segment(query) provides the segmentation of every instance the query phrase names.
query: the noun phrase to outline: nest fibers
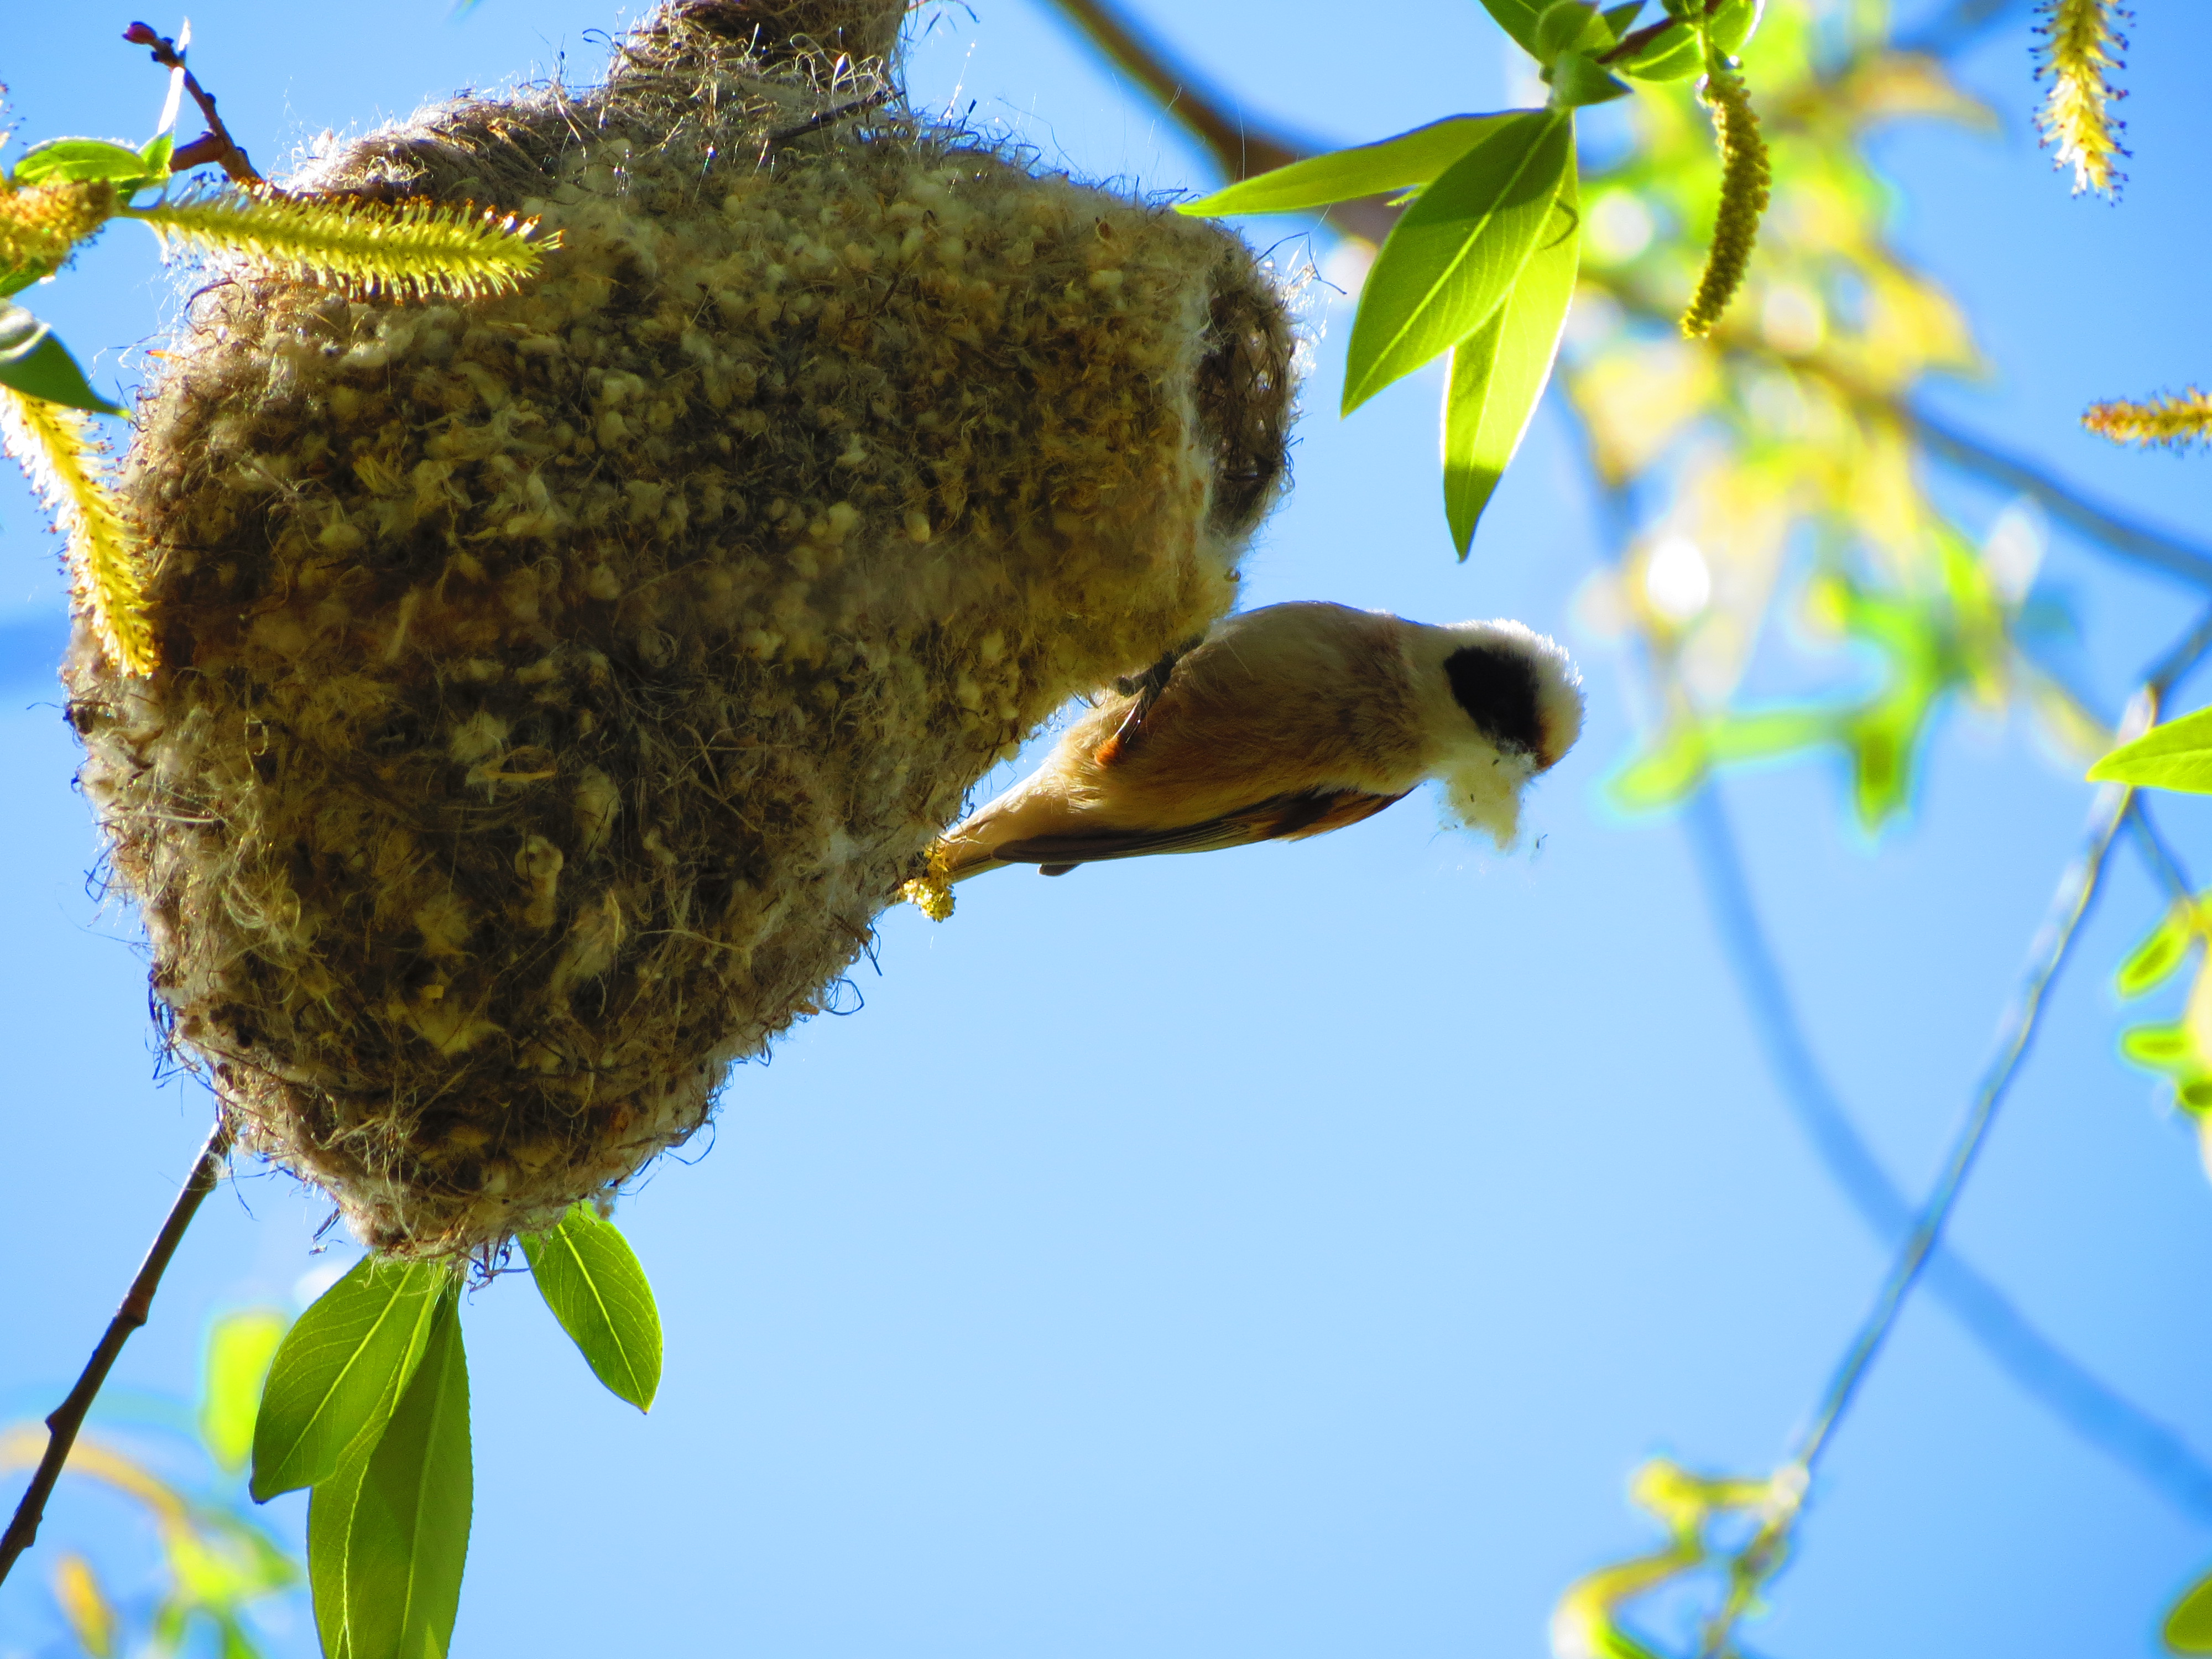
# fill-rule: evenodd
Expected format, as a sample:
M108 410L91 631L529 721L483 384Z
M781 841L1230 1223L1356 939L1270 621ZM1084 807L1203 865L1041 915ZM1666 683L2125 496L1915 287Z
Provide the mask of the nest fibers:
M726 1066L811 1012L981 774L1070 696L1151 662L1230 609L1237 556L1281 477L1291 337L1280 301L1242 243L1211 226L1028 171L965 136L898 117L887 69L896 3L666 3L618 47L605 88L453 104L325 157L294 189L495 203L538 216L562 240L523 293L405 305L240 275L202 296L142 413L126 491L157 561L149 611L165 666L131 679L80 628L66 672L90 795L150 930L154 988L252 1146L330 1189L362 1238L401 1255L481 1253L618 1182L703 1122Z

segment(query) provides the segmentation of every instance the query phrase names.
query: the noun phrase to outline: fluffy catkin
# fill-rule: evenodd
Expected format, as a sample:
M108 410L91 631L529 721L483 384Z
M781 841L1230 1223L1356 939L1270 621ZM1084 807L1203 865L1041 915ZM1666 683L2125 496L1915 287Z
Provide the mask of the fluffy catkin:
M156 559L148 602L164 666L133 679L81 628L67 671L90 796L150 931L155 991L253 1146L329 1188L364 1239L402 1255L481 1253L620 1182L702 1123L726 1067L816 1009L981 773L1071 696L1150 662L1231 607L1237 557L1282 474L1291 337L1279 299L1243 245L1217 228L1049 176L899 116L884 68L898 6L666 4L618 46L604 88L459 103L347 147L292 183L301 191L500 204L561 234L539 278L516 294L410 306L239 275L204 294L147 404L124 483Z

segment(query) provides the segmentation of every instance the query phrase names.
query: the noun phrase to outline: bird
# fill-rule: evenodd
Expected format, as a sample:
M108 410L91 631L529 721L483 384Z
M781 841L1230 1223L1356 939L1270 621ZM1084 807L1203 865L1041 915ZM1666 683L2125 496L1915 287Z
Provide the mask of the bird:
M1580 678L1560 646L1516 622L1498 619L1440 626L1325 602L1291 602L1237 613L1115 688L1071 725L1039 769L947 830L928 853L929 876L912 896L934 915L933 897L949 909L950 884L1017 863L1060 876L1086 862L1311 837L1372 817L1431 777L1443 780L1457 815L1508 848L1517 836L1521 795L1530 781L1557 764L1578 737L1583 712Z

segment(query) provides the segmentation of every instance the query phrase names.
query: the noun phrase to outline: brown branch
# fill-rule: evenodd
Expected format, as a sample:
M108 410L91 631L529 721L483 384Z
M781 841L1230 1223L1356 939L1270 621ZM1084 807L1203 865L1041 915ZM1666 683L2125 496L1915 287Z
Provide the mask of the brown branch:
M173 170L182 171L210 162L218 163L233 182L255 185L265 182L232 137L218 115L215 97L206 93L186 67L172 38L161 35L143 21L134 21L122 35L127 42L149 47L153 61L167 70L183 74L185 89L192 98L208 125L209 131L199 139L174 151L171 159Z
M1164 46L1134 23L1112 0L1051 0L1053 3L1099 53L1131 79L1205 149L1220 173L1233 183L1324 152L1334 146L1305 141L1279 131L1254 126L1230 112L1226 100ZM1400 213L1381 195L1334 204L1322 216L1340 233L1379 246Z
M46 1451L0 1542L0 1582L3 1582L16 1560L34 1541L49 1498L93 1402L131 1334L146 1323L157 1286L197 1209L216 1184L233 1138L228 1121L220 1116L131 1285L74 1388L61 1405L46 1419L50 1437Z

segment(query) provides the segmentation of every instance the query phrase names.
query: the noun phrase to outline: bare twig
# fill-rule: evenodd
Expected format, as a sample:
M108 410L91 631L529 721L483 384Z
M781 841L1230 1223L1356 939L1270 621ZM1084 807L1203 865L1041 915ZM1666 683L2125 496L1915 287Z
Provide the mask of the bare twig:
M1330 147L1249 123L1231 113L1224 99L1110 0L1052 0L1055 6L1097 51L1130 78L1205 149L1218 170L1232 183L1320 153ZM1322 216L1340 232L1379 246L1400 212L1384 196L1376 196L1330 206Z
M870 94L830 109L821 111L802 121L769 133L763 144L763 159L768 152L811 133L878 106L890 100L894 94L894 88L887 86Z
M46 1507L90 1407L129 1336L147 1322L155 1291L194 1214L216 1182L233 1139L228 1120L219 1118L122 1302L69 1396L46 1419L50 1436L46 1451L0 1542L0 1582L3 1582L16 1560L34 1541Z
M1896 1246L1912 1218L1907 1199L1858 1130L1814 1055L1776 952L1764 929L1717 779L1709 778L1685 805L1683 822L1720 942L1780 1091L1829 1176L1862 1218L1886 1245ZM2078 1437L2128 1468L2183 1511L2200 1519L2212 1518L2212 1470L2176 1431L2129 1400L2039 1329L1998 1286L1948 1243L1939 1243L1925 1267L1928 1287L2002 1372ZM2137 828L2140 799L2130 807L2130 828Z
M1834 1370L1809 1424L1775 1480L1784 1497L1731 1565L1729 1593L1702 1632L1699 1659L1717 1659L1731 1650L1734 1631L1784 1559L1820 1457L1852 1403L1936 1249L2002 1103L2032 1043L2046 998L2099 887L2113 839L2130 811L2134 792L2125 785L2106 785L2098 793L2082 847L2061 875L2045 923L2032 945L2023 984L2005 1021L1996 1057L1986 1072L1933 1188L1893 1261L1871 1308ZM2212 646L2212 610L2148 672L2120 725L2122 741L2137 735L2154 723L2163 696Z
M212 161L220 165L229 178L239 184L258 185L264 182L243 150L234 142L217 113L216 99L204 89L185 65L184 58L171 37L163 36L142 21L134 21L123 34L125 41L150 48L150 57L157 64L183 75L185 88L200 110L210 131L203 137L177 149L171 157L173 169L181 171Z

